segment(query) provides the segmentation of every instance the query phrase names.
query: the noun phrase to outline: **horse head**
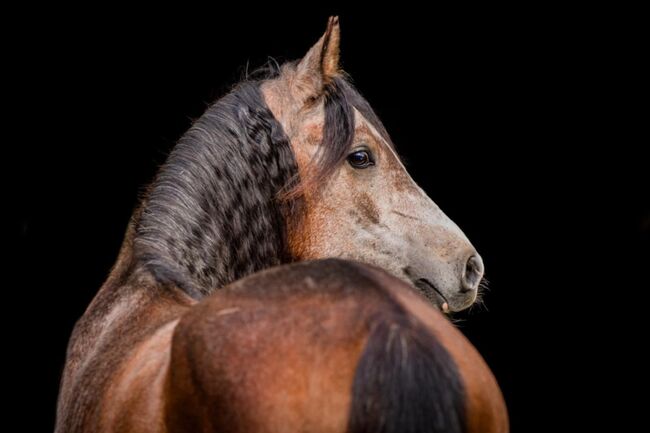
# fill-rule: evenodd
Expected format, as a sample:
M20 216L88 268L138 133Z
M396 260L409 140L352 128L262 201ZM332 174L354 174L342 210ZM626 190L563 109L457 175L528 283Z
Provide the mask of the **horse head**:
M265 101L287 135L297 161L301 184L293 194L300 194L305 200L305 211L289 233L289 247L293 256L301 260L328 257L348 258L376 265L413 284L433 303L452 311L463 310L475 301L484 270L482 259L460 228L444 214L441 210L413 180L402 163L386 130L366 100L355 90L339 67L340 28L337 18L331 18L325 33L300 61L285 64L277 77L261 84Z

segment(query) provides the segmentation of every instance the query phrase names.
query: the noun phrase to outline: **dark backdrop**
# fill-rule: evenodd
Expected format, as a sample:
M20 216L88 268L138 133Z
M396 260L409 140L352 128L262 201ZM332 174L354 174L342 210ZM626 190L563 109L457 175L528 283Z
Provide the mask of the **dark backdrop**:
M385 10L382 15L325 6L317 12L248 14L200 11L159 19L151 15L109 12L52 16L24 17L9 38L6 91L13 97L6 127L8 156L18 150L17 160L7 156L7 191L16 201L18 263L19 282L6 309L10 320L8 345L19 370L26 369L12 400L17 407L28 410L23 430L52 429L58 385L69 333L114 263L128 219L140 194L175 142L203 110L241 78L247 64L258 67L271 55L280 61L300 57L322 33L329 13L340 14L342 29L342 64L386 124L413 177L445 212L465 231L485 260L491 290L485 297L487 308L459 314L460 327L490 364L506 396L514 431L558 430L608 418L618 424L627 418L610 408L601 412L590 404L623 399L610 359L620 362L633 373L639 364L624 333L615 332L613 311L638 308L647 285L647 244L650 221L645 140L632 131L643 118L633 105L643 100L636 83L642 63L633 46L639 29L604 11L469 10L453 12ZM626 323L633 329L639 316L632 314ZM604 391L606 383L619 391Z

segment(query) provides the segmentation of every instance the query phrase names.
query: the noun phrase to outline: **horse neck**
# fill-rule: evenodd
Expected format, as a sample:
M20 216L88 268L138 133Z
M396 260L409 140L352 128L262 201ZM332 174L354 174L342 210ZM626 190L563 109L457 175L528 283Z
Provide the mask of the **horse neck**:
M208 109L179 141L153 183L135 228L134 257L162 284L173 284L197 299L230 282L262 269L288 261L285 228L290 206L277 200L278 192L296 178L297 166L286 135L265 104L258 84L245 83Z

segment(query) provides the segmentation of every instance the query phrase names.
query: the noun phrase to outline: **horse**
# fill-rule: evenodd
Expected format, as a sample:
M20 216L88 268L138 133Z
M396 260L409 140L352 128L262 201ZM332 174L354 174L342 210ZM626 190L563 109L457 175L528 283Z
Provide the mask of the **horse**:
M468 308L476 299L484 271L482 259L462 232L409 177L382 122L339 67L340 26L334 16L322 36L299 61L273 66L240 82L232 91L211 105L179 140L132 215L117 260L108 277L72 331L57 403L56 432L273 432L292 431L329 432L404 431L507 432L507 412L500 390L489 368L468 341L449 323L444 314Z

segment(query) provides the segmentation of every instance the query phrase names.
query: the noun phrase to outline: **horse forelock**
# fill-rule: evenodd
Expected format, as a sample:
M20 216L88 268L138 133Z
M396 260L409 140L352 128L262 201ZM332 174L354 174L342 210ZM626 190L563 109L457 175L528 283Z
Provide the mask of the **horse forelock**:
M355 110L373 127L388 146L394 149L394 145L385 127L367 101L358 91L344 74L340 74L325 85L321 98L323 106L322 139L315 154L301 180L293 189L285 191L285 197L292 198L303 195L306 191L317 189L327 180L345 159L352 145L358 125Z

